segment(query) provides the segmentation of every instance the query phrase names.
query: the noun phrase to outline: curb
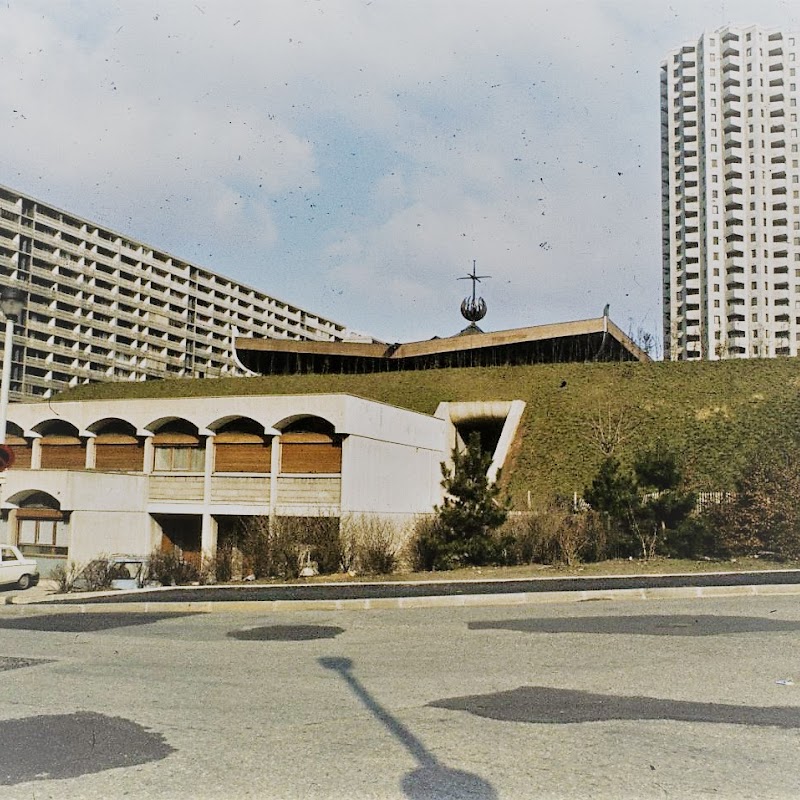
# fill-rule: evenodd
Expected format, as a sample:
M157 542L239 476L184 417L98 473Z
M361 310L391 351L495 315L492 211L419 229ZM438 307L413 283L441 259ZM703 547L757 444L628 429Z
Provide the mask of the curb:
M21 614L29 608L36 613L57 608L59 613L188 613L255 612L274 613L296 611L344 611L422 609L435 608L513 606L546 604L572 602L695 599L796 595L800 595L800 584L765 584L732 586L619 589L496 594L448 595L396 598L349 599L329 600L278 600L151 602L145 601L110 605L106 603L60 604L56 598L18 602L15 596L6 597L6 604L15 606Z

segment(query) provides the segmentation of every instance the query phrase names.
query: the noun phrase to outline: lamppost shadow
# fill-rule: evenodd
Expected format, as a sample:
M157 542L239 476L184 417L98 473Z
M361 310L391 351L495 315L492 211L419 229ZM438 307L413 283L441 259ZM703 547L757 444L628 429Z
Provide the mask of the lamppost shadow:
M496 800L497 794L492 785L477 775L465 771L450 768L441 763L408 728L382 706L366 689L352 673L353 661L343 657L322 657L317 660L323 667L339 674L360 701L412 756L416 760L418 767L402 777L401 786L405 796L411 800Z

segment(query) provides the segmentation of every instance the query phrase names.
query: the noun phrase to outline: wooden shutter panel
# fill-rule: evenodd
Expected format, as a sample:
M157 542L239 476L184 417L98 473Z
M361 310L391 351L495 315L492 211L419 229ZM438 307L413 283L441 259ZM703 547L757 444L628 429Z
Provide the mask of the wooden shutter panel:
M144 450L143 444L138 442L130 443L112 443L97 441L95 451L95 468L99 470L143 472Z
M31 465L32 449L32 445L23 437L12 435L7 435L6 439L6 443L13 450L15 458L13 469L29 469Z
M269 473L271 469L271 448L269 443L261 441L256 443L216 443L215 448L215 472L238 472Z
M341 442L328 435L313 433L292 433L282 436L281 469L282 473L301 473L305 474L324 473L341 473Z
M85 447L81 444L49 443L43 440L41 450L41 469L85 469L86 457Z

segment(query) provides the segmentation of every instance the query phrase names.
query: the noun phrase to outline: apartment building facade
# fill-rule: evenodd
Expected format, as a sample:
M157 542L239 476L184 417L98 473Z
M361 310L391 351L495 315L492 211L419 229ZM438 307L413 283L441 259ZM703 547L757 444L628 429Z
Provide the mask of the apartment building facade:
M11 370L11 399L46 398L71 386L94 381L139 381L153 378L226 376L245 373L232 347L234 336L257 336L305 340L338 341L346 337L346 328L339 324L97 224L0 185L0 286L16 286L26 291L26 304L16 327Z
M661 66L661 81L663 330L666 358L673 360L795 356L800 344L800 160L798 70L800 63L800 34L773 29L728 26L702 35L697 41L673 50Z

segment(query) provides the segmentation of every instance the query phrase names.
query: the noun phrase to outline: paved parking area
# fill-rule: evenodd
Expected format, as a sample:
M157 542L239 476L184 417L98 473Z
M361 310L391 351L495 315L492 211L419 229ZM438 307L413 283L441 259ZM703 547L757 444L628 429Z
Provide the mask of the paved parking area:
M0 606L0 795L4 798L222 798L661 798L793 798L800 795L800 775L795 765L800 732L800 606L794 597L575 603L531 606L362 611L303 611L292 614L248 613L185 614L83 613L65 608Z

